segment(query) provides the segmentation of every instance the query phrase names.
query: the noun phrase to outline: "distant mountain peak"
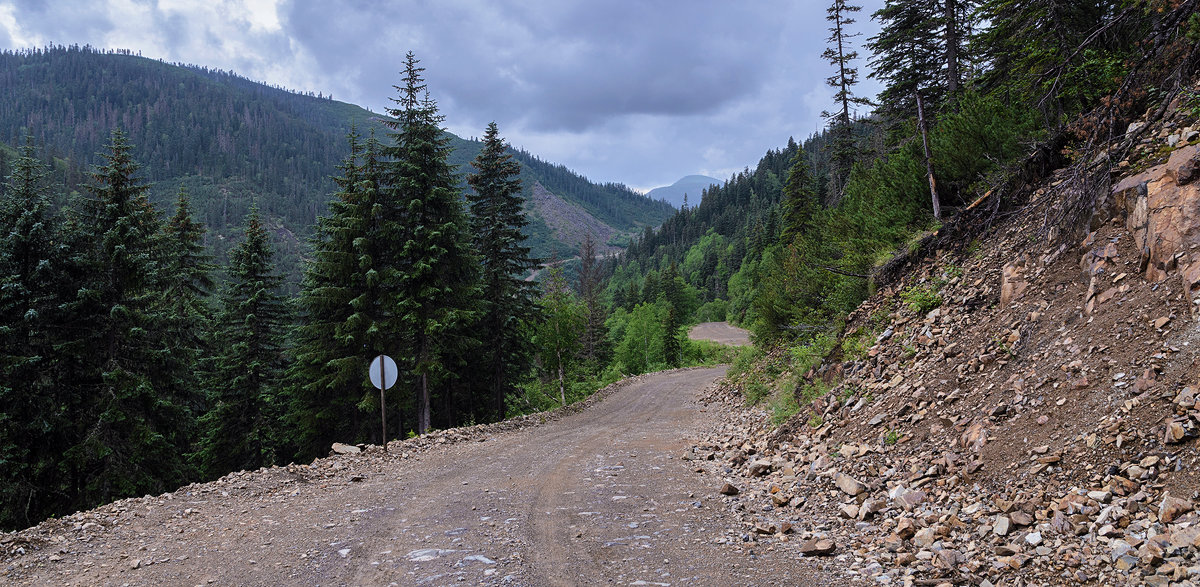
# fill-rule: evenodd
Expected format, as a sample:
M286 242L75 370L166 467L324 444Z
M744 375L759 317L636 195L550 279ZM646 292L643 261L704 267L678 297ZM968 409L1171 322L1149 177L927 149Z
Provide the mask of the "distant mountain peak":
M721 184L720 180L708 176L695 174L685 176L669 186L654 188L647 193L647 197L657 200L665 200L676 208L682 208L685 193L690 207L699 204L703 192L711 186Z

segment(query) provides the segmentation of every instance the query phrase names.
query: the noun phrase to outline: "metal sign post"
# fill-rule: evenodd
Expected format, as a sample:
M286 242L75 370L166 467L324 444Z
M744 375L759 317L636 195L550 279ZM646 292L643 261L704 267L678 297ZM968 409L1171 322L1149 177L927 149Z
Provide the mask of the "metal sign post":
M385 390L391 387L396 383L398 376L398 369L394 360L386 355L379 355L372 362L369 368L369 376L372 384L380 390L380 395L382 430L382 442L385 452L387 452L386 427L386 413Z

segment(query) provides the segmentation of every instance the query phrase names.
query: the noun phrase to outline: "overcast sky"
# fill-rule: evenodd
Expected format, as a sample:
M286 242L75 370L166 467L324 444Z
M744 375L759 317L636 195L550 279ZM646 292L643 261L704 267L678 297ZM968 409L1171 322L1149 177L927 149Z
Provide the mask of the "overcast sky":
M823 83L833 70L820 56L828 35L824 0L640 0L0 0L0 47L9 49L76 44L140 51L143 56L230 70L249 78L302 91L319 92L381 112L394 94L405 52L412 50L424 65L431 95L438 103L450 132L476 138L493 119L508 142L600 182L620 182L644 191L698 172L724 180L743 167L753 167L766 150L783 146L790 135L800 140L822 127L821 110L831 109L832 91ZM866 52L860 45L877 30L869 16L884 0L863 0L856 26L864 95L873 94L877 86L866 78Z

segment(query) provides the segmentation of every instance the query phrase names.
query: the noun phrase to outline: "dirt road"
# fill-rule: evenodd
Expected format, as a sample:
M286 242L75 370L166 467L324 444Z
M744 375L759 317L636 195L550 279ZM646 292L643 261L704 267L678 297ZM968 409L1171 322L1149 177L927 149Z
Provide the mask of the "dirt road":
M748 331L731 325L726 322L708 322L698 324L692 327L688 334L690 338L695 339L712 340L724 344L738 346L747 346L751 344Z
M128 500L46 525L43 541L27 543L26 554L0 562L0 583L84 585L594 585L716 585L839 584L813 575L812 560L794 560L763 543L719 545L735 515L717 493L719 480L695 472L696 465L680 458L691 434L718 416L696 405L691 398L724 373L724 367L667 372L646 377L583 412L534 427L498 434L479 441L437 446L403 459L378 453L333 457L319 466L278 468L228 477L217 483L190 486L165 496Z

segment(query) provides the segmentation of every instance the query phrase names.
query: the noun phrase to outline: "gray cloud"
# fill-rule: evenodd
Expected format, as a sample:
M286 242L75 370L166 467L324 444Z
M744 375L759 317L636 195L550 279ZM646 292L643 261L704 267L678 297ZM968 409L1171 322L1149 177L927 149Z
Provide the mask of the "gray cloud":
M547 0L406 0L397 2L285 0L277 7L278 27L252 23L237 0L222 0L218 10L203 3L181 7L140 0L137 12L113 18L114 0L47 3L33 0L0 1L0 9L11 6L23 35L63 44L84 43L141 50L146 56L233 70L250 78L305 91L318 91L381 111L399 82L405 52L411 50L421 59L432 96L437 100L452 132L478 136L488 121L496 120L507 139L547 160L562 163L598 181L621 181L643 189L669 183L684 175L699 172L722 178L756 162L767 149L781 147L790 135L802 139L820 126L819 112L832 104L823 82L830 68L819 59L826 35L823 4L777 0L735 3L720 0L611 2ZM882 0L867 2L858 23L869 37L870 13ZM14 43L0 26L0 47Z

